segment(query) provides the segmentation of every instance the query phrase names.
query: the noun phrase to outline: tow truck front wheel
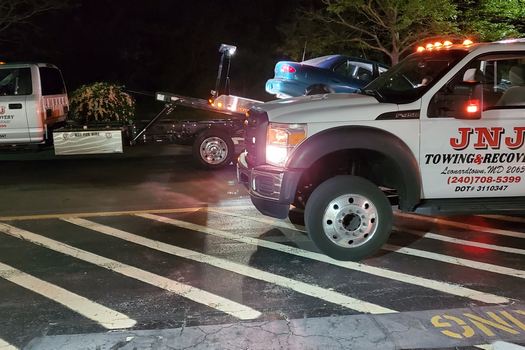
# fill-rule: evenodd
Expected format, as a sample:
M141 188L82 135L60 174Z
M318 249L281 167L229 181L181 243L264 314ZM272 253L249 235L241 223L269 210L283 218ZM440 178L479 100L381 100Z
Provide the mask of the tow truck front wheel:
M193 158L195 162L199 167L207 169L216 169L228 165L232 160L234 153L234 145L232 140L226 132L219 130L208 129L197 136L193 145Z
M392 211L390 203L384 194L375 184L361 177L346 175L332 178L324 182L316 188L306 203L305 214L305 222L308 234L312 240L321 251L334 259L358 261L375 253L387 240L390 234L392 225Z

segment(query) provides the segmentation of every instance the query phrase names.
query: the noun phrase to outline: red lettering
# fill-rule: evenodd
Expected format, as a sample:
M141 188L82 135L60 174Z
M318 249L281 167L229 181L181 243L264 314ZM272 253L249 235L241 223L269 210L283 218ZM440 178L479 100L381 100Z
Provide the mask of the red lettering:
M477 134L477 142L472 146L476 149L486 149L489 147L493 149L499 149L501 141L501 135L504 129L501 127L494 127L492 128L476 128L474 129Z
M470 142L470 134L472 134L473 129L471 128L459 128L458 130L460 134L460 138L450 138L450 146L456 150L462 150L468 147L468 146Z
M511 137L505 137L505 145L510 149L517 149L522 147L524 143L524 139L525 127L515 127L513 128L515 133L514 139Z

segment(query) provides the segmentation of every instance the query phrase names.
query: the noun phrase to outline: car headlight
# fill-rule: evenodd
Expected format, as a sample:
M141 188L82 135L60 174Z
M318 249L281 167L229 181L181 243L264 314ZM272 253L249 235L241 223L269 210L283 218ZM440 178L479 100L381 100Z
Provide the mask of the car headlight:
M273 165L280 166L284 166L293 149L305 139L307 134L307 128L306 124L288 124L270 123L267 130L266 149L266 162Z

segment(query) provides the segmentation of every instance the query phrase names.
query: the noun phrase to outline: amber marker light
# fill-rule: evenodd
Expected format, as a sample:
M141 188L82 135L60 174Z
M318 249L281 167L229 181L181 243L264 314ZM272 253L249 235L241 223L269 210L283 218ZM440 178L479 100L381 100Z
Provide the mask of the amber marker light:
M423 46L419 46L418 48L417 46L417 52L421 52L425 51L425 48Z
M469 39L465 39L463 42L464 47L465 46L469 46L473 44L473 41Z
M449 47L453 45L453 44L452 42L447 40L448 41L444 41L443 46L445 47Z

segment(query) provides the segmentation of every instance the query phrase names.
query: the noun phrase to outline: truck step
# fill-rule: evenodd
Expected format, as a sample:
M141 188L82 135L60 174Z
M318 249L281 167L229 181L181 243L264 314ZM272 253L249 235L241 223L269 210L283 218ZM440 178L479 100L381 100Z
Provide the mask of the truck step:
M508 214L521 215L525 214L525 197L503 197L501 198L472 198L450 199L437 199L423 200L414 210L416 213L430 215L456 215L479 214Z

